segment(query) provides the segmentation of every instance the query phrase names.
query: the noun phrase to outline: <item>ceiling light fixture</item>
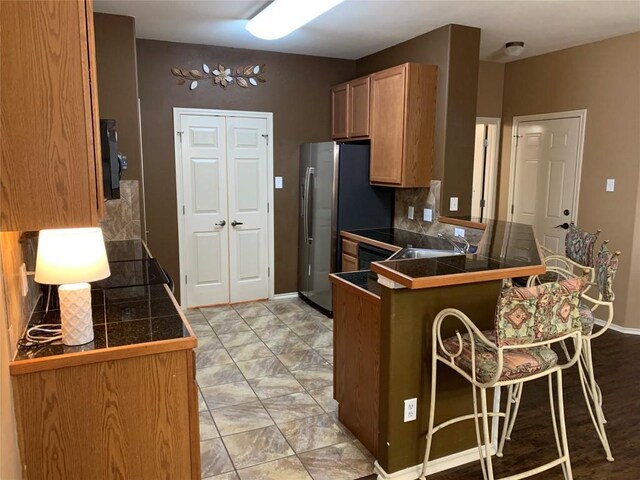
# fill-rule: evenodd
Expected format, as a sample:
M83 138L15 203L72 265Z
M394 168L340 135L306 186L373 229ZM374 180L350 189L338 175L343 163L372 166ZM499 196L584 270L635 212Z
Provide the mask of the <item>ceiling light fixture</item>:
M524 45L525 45L523 41L513 41L505 44L505 50L507 55L511 57L517 57L521 55L524 49Z
M256 37L267 40L273 40L281 38L289 34L342 2L344 0L275 0L248 22L246 26L247 30Z

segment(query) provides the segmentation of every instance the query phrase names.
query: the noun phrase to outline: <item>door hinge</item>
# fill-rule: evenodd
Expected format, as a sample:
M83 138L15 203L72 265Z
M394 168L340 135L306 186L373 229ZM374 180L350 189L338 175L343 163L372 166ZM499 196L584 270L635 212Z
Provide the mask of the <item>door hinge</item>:
M483 208L486 206L486 203L484 199L483 198L480 202L480 207Z
M188 284L188 277L189 276L185 275L185 284Z
M187 214L186 213L186 209L184 205L183 205L182 209L183 211L183 215Z
M483 141L483 145L485 148L488 147L489 143L489 140L488 139L484 139Z
M270 277L270 267L268 267L268 277Z
M182 131L178 131L176 132L178 136L179 134L180 142L182 142L182 135L185 133Z
M266 139L266 143L268 147L269 144L269 135L267 134L262 134L261 136Z
M270 210L270 206L268 202L267 204L267 212L268 214Z
M514 206L512 203L511 209L511 213L513 216L514 212Z

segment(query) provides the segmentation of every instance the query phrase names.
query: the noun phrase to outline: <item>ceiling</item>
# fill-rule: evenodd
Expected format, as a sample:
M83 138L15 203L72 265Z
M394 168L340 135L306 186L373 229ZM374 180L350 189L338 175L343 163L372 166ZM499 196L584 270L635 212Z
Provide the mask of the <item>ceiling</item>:
M526 44L523 58L629 33L640 30L640 1L591 1L569 0L534 1L476 1L386 0L348 0L284 38L273 41L265 41L254 37L244 29L245 23L270 2L251 0L95 0L95 11L136 17L136 31L139 38L214 45L351 59L357 59L448 24L453 23L478 27L482 29L480 60L504 62L514 59L505 56L502 49L505 42L522 40Z

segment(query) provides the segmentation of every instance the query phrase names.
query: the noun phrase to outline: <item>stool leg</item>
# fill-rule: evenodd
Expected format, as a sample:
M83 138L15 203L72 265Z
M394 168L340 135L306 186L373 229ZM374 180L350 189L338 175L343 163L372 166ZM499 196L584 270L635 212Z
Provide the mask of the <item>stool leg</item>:
M584 357L584 365L579 363L580 377L584 396L587 407L598 436L605 451L606 457L608 461L614 461L604 426L605 421L602 409L602 401L601 394L595 379L590 338L583 341L583 348L581 353Z
M563 456L562 446L561 444L556 417L554 398L553 385L553 380L552 376L548 376L549 390L549 394L550 408L552 420L552 424L559 458ZM561 463L565 480L567 477L567 473L565 463Z
M425 479L432 441L434 432L435 414L436 388L437 382L437 359L435 355L435 348L434 350L432 360L431 387L430 396L429 419L425 452L421 474L418 480L423 480Z
M506 439L510 440L512 431L513 430L518 413L522 395L522 393L524 386L524 382L516 385L514 394L515 396L514 401L515 405L506 434Z
M500 440L496 454L499 458L503 456L503 450L506 437L507 433L508 426L510 422L510 416L512 408L513 399L513 395L514 385L508 385L507 398L505 409L505 414L502 431L501 435Z
M484 457L482 442L481 426L480 419L480 415L478 409L478 397L477 390L480 388L472 384L473 396L474 415L474 419L476 434L477 444L479 453L479 457L483 478L484 480L493 479L489 475L486 463Z
M562 370L558 370L557 374L558 392L557 391L558 399L558 405L560 425L561 440L562 442L563 457L565 457L565 462L563 463L565 476L566 480L573 480L571 465L570 461L568 444L566 430L564 406L563 391Z
M494 480L493 470L492 466L491 443L489 427L487 402L486 393L486 388L480 388L481 396L482 420L484 443L485 458L488 480Z

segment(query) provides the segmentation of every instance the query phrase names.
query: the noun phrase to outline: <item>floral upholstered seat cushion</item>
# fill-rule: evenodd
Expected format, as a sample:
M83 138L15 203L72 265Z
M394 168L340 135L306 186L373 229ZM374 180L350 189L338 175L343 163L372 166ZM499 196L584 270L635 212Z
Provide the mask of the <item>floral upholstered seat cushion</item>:
M518 379L530 376L549 369L557 365L558 357L556 353L547 346L510 350L504 350L503 357L503 368L498 381L505 381ZM489 383L496 377L498 369L498 356L497 351L491 348L476 337L475 342L475 361L476 379L482 383ZM472 375L472 362L471 343L469 333L462 336L463 345L461 354L453 359L455 364ZM451 353L457 353L459 346L458 337L450 337L443 341L444 348ZM482 333L494 344L497 336L495 331L486 331ZM439 351L443 356L447 357L447 352Z
M496 315L496 329L498 333L497 346L535 343L561 336L581 328L581 323L578 308L581 293L585 285L585 279L577 277L556 282L546 283L537 286L529 287L508 288L503 290L498 300Z
M584 304L580 304L579 307L580 318L582 326L582 335L588 335L592 332L594 324L594 316L592 311L589 306Z
M573 223L571 223L567 231L565 242L565 253L568 258L581 265L588 267L594 267L594 254L595 244L597 240L598 234L589 233L582 230Z

